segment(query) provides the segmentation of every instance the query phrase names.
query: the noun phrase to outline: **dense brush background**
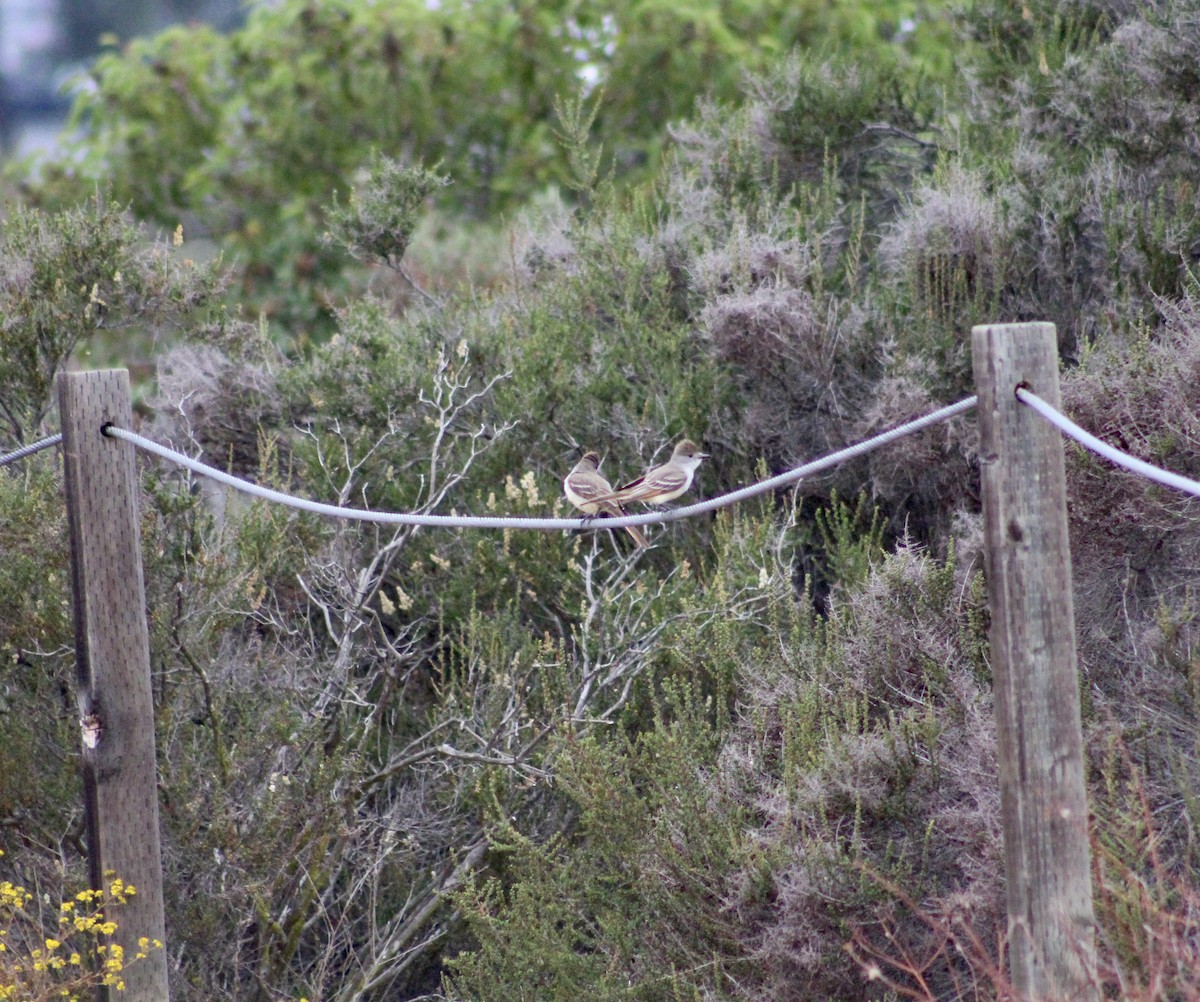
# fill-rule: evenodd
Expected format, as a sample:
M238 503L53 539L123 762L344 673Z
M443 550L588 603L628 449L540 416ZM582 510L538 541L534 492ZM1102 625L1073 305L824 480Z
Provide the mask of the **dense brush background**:
M968 337L973 323L1047 319L1058 325L1066 410L1105 441L1193 478L1200 474L1200 4L1195 0L927 3L442 2L381 4L280 0L226 35L195 25L115 48L91 66L58 160L8 166L0 247L0 442L19 445L56 429L52 379L64 366L129 366L140 430L240 475L316 499L395 510L566 515L559 483L584 446L598 448L613 480L642 469L685 433L709 449L695 492L710 497L973 393ZM758 1000L1003 998L1003 877L974 420L968 415L760 502L654 531L656 548L636 555L624 535L386 529L320 519L227 494L143 457L143 547L151 629L172 988L177 1000ZM1200 1000L1199 504L1066 447L1099 932L1106 998ZM49 902L80 887L86 873L60 461L46 452L0 473L0 867Z

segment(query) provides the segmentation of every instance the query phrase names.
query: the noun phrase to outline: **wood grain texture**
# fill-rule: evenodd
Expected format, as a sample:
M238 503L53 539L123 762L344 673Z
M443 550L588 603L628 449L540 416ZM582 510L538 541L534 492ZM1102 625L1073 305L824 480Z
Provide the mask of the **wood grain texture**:
M127 963L134 960L139 936L165 941L154 722L134 447L101 434L105 422L131 427L129 380L125 369L60 374L58 383L71 546L78 686L92 886L101 887L115 875L136 888L136 894L110 914L119 926L111 941L122 945ZM133 963L123 975L127 988L118 996L126 1002L162 1002L168 998L166 951L162 948Z
M990 637L997 722L1012 981L1019 997L1048 1002L1087 1002L1098 998L1095 980L1094 927L1084 771L1063 448L1059 432L1015 398L1015 388L1022 383L1056 407L1060 407L1056 334L1052 323L975 326L971 336L977 389L987 582L992 623Z

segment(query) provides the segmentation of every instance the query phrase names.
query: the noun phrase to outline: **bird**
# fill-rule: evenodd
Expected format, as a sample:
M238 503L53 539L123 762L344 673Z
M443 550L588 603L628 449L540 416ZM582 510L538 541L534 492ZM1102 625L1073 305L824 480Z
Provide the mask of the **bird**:
M709 454L701 452L698 446L690 440L684 439L675 445L671 458L665 463L650 470L642 476L622 486L616 490L593 499L596 504L614 503L621 505L634 501L652 505L663 505L677 498L687 491L691 485L696 469Z
M564 495L570 503L590 517L605 515L620 517L627 514L618 502L606 499L601 501L596 499L613 492L612 484L599 472L600 458L597 452L588 450L563 480ZM640 548L647 548L650 544L643 532L637 526L628 526L624 529L631 535Z

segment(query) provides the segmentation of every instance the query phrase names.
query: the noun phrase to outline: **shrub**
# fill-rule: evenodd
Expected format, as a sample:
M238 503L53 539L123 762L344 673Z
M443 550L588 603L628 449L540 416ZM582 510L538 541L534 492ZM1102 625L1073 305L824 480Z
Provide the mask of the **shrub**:
M621 741L580 741L557 770L558 786L579 816L569 835L543 841L507 824L497 843L497 870L457 895L480 947L454 961L447 989L454 998L488 998L531 978L539 998L566 998L590 978L601 996L652 998L697 994L736 998L854 997L860 981L841 945L856 926L873 927L890 893L865 872L884 873L899 886L918 887L921 901L986 925L999 919L999 800L993 784L990 701L967 610L946 614L954 572L911 550L880 559L822 621L796 608L787 595L786 568L760 568L761 596L735 621L696 619L674 641L678 655L646 725ZM762 553L754 530L722 536L717 558L736 567ZM923 927L916 917L904 920L903 936L921 938ZM947 957L944 980L964 969ZM715 698L726 684L735 700Z
M161 243L149 242L138 226L112 202L99 196L78 207L50 214L16 204L0 224L0 332L4 363L0 367L0 415L7 436L21 444L35 434L50 407L55 376L82 341L91 350L101 333L122 332L135 327L150 335L186 326L199 336L237 341L240 331L221 304L221 273L217 266L200 266Z
M162 942L141 937L136 955L127 959L121 946L106 941L119 926L112 916L120 914L120 907L137 889L113 877L103 890L83 890L61 902L56 920L41 917L33 894L8 880L0 881L0 998L22 1002L48 1002L52 999L65 999L74 1002L91 995L98 985L124 991L123 974L129 965L146 958L150 950L163 948Z

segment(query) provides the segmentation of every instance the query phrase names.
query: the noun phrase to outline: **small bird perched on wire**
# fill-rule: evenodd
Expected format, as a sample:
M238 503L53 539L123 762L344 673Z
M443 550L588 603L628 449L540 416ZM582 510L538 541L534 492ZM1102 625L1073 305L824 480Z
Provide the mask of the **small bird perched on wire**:
M627 514L617 501L601 497L613 493L613 488L607 479L599 473L600 458L597 452L588 450L565 478L563 484L565 496L570 503L590 517L605 515L619 517ZM637 526L628 526L624 529L631 535L640 548L649 547L649 541Z
M679 497L690 488L695 472L703 459L708 458L708 454L701 452L698 446L687 438L677 443L668 462L651 469L647 473L612 492L592 499L597 504L615 503L621 505L634 501L650 505L663 505Z

